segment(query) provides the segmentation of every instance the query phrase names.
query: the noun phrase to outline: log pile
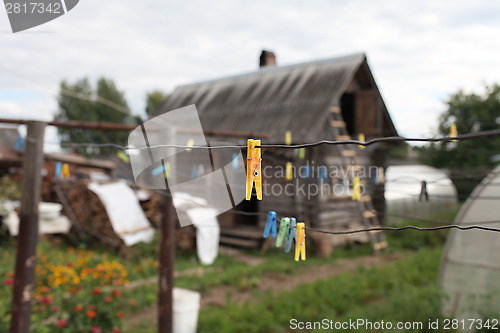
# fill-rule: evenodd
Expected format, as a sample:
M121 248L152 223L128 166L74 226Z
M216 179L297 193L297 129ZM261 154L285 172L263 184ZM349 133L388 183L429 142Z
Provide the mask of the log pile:
M139 202L146 216L154 228L157 229L161 220L161 203L162 199L160 194L154 191L148 190L140 190L146 192L150 197L146 200L142 200ZM133 188L136 190L138 188Z
M95 193L88 189L88 181L80 180L62 180L60 181L55 181L53 185L54 189L57 194L60 203L64 205L63 213L68 216L72 223L70 234L78 239L91 242L96 241L104 246L123 251L125 247L124 243L114 231L104 206L101 201Z

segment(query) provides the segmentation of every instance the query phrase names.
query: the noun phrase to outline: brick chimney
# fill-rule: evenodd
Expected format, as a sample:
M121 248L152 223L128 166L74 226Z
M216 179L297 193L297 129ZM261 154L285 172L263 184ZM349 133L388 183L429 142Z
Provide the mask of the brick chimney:
M271 51L263 50L260 56L259 61L259 67L275 66L277 65L276 58L275 54Z

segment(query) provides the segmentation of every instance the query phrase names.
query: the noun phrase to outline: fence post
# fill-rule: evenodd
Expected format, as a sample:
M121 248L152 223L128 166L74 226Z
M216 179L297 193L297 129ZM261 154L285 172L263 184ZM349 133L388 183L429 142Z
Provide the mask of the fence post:
M23 161L23 167L20 222L17 243L15 270L15 277L11 313L10 333L29 333L31 311L36 259L36 248L38 240L38 235L39 227L38 222L39 204L41 196L41 183L42 179L41 172L43 165L43 149L44 131L46 126L46 122L34 121L28 121L27 128L26 149Z
M174 276L175 246L175 224L173 203L170 191L167 190L164 198L163 215L160 225L160 235L159 240L160 244L159 251L159 275L158 314L158 333L173 333L173 298Z

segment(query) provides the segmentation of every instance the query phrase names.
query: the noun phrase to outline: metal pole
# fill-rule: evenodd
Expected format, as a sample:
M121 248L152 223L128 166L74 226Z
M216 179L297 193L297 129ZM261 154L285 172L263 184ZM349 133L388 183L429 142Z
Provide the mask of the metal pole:
M41 196L41 172L43 164L43 142L46 123L38 121L31 121L27 123L27 129L26 150L23 163L22 189L20 222L17 243L14 290L12 300L12 314L10 326L10 333L29 333L31 306L34 282L34 278L36 259L36 248L38 240L38 218L39 204Z

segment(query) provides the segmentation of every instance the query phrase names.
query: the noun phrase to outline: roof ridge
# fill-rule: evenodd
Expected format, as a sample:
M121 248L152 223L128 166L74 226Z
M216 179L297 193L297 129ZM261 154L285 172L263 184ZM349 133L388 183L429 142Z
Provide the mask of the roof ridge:
M232 80L251 76L264 74L288 70L292 68L297 68L334 62L336 63L344 61L351 61L357 58L362 58L359 60L366 60L366 54L362 52L346 55L327 58L318 60L303 62L292 64L280 66L272 66L260 68L256 70L228 76L200 81L177 86L174 91L181 88L187 88L209 83L214 83L219 81Z

